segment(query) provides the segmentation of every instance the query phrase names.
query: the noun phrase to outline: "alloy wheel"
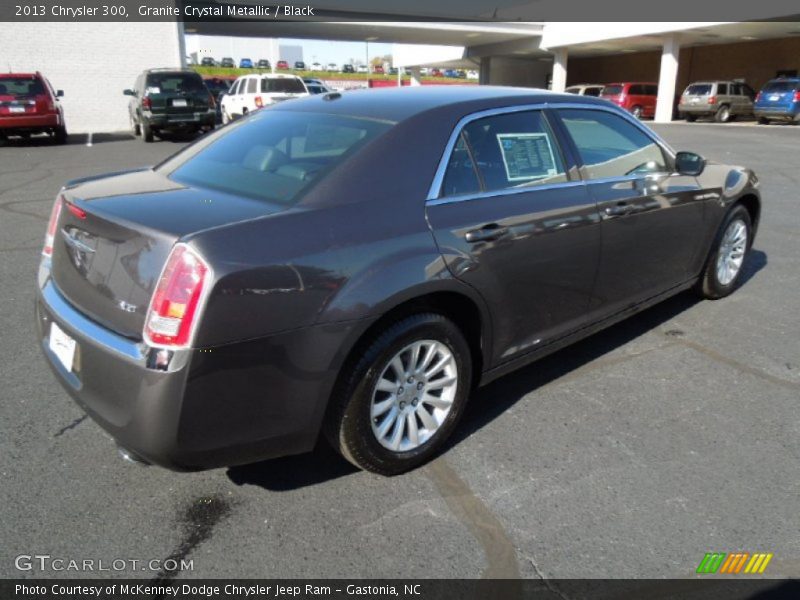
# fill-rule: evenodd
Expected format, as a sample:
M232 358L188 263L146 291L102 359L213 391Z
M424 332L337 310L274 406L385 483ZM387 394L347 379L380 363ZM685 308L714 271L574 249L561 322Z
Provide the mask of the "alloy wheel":
M726 229L721 242L717 260L716 269L717 279L721 285L729 285L736 277L741 269L746 251L748 239L747 225L740 219L735 219L730 223Z
M373 388L370 409L373 435L382 446L394 452L404 452L416 449L426 443L439 429L449 414L456 395L458 380L458 368L452 351L441 341L426 339L416 341L406 346L392 357L384 367Z

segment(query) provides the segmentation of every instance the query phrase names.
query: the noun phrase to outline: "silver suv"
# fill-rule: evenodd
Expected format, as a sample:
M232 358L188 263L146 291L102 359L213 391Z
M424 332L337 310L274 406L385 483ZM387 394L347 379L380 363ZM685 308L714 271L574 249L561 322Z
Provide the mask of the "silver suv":
M678 110L681 116L690 122L694 121L699 117L713 117L715 121L724 123L734 119L740 115L753 116L753 102L756 94L752 88L744 82L734 81L707 81L691 83L684 91L679 101Z

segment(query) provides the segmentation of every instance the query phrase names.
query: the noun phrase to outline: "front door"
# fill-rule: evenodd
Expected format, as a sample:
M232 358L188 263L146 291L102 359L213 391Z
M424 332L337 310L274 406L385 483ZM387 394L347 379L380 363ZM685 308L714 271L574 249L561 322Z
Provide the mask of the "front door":
M543 111L511 109L507 113L477 116L463 127L454 146L438 192L428 201L427 216L438 245L451 272L482 295L490 308L493 328L493 366L522 354L535 350L579 327L584 323L598 264L600 240L600 222L595 203L582 182L567 175L571 161L562 151Z
M645 129L621 115L602 109L561 109L556 111L574 146L574 150L582 164L580 169L592 197L596 201L602 221L601 257L594 297L592 303L593 315L617 312L686 281L694 275L691 271L704 240L703 221L704 197L696 178L674 173L671 157Z

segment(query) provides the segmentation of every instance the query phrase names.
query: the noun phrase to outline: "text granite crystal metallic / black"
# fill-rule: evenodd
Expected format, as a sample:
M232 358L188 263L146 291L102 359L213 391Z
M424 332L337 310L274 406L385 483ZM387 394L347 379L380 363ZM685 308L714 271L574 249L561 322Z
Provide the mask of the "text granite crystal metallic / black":
M524 89L450 86L324 94L267 107L204 137L155 167L71 181L57 194L42 256L36 305L39 344L66 392L135 459L177 469L209 468L310 451L321 434L357 466L389 476L415 467L435 456L455 427L472 389L692 286L705 298L725 297L737 287L761 215L758 181L749 169L712 163L690 152L675 152L633 117L603 100Z

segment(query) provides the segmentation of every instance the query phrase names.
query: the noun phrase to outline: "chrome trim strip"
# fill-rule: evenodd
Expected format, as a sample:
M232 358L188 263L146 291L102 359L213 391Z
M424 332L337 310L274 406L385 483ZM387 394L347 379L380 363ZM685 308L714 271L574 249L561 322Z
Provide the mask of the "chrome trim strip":
M576 102L554 103L540 103L510 106L483 110L462 117L455 126L446 145L429 190L426 200L428 204L435 205L492 196L551 188L557 186L567 186L583 183L625 181L641 177L624 176L616 178L605 178L601 180L589 180L571 181L558 184L549 184L538 187L533 187L523 190L516 188L509 188L505 190L445 198L440 198L441 189L448 162L453 149L462 130L468 123L478 119L503 114L533 110L557 109L565 109L598 110L608 112L627 120L660 146L674 160L675 152L658 134L647 127L629 113L609 103L608 106ZM560 143L556 132L556 141Z
M427 206L436 206L458 202L482 199L499 196L504 196L541 191L574 187L586 185L587 182L582 180L572 181L541 185L539 186L517 187L498 190L452 196L439 198L427 201Z
M127 338L120 336L97 324L83 315L70 305L64 297L60 294L51 278L47 282L42 290L42 295L45 305L59 321L59 325L66 324L68 328L77 332L82 336L91 340L115 352L137 361L144 360L144 353L138 344Z

